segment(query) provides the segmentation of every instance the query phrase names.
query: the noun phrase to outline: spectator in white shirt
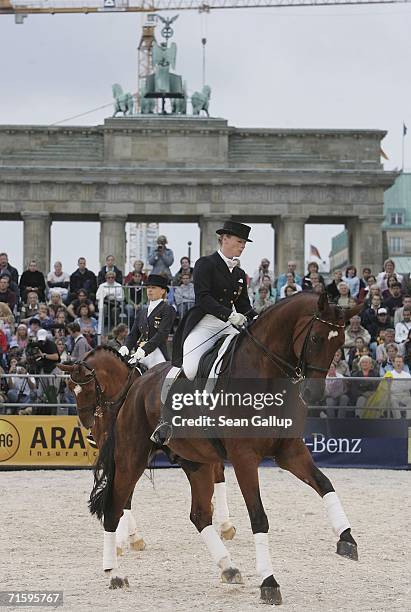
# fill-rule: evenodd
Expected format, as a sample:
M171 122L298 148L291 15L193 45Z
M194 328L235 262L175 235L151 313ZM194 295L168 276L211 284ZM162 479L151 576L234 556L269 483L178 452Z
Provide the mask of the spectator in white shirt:
M404 295L403 300L403 306L396 309L395 308L394 319L394 326L398 323L403 320L403 316L404 308L407 307L411 308L411 296L409 295Z
M119 322L121 309L124 298L124 292L120 283L116 282L116 275L114 271L108 271L106 274L106 281L100 284L97 290L96 297L98 302L99 314L100 318L104 314L104 319L107 323L107 329L109 330Z
M394 360L394 368L391 372L392 378L394 379L391 385L391 410L393 418L401 418L401 411L405 410L405 417L410 420L411 416L411 397L410 393L411 387L411 375L404 370L404 362L402 356L397 355Z
M55 293L59 293L64 302L67 298L69 289L70 281L70 276L62 270L62 264L60 261L56 261L54 265L54 270L49 273L47 277L47 282L49 289L48 297L51 298L51 292Z
M408 337L408 333L411 328L411 307L404 307L403 314L403 320L395 325L395 341L397 344L401 344L405 342Z
M387 259L384 263L384 271L378 274L377 279L377 283L380 288L381 292L382 292L388 289L387 281L389 276L394 275L396 276L398 282L401 284L403 283L403 276L395 272L395 262L391 259Z

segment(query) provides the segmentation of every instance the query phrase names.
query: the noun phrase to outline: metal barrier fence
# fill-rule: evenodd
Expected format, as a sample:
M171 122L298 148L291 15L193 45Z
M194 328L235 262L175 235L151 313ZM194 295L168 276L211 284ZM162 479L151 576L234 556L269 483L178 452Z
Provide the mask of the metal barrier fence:
M119 323L125 323L130 330L133 325L136 313L140 307L147 303L146 287L142 286L119 285L109 286L100 285L98 289L96 299L98 310L98 319L97 338L98 344L101 344L102 337L108 336Z
M1 386L0 391L1 398L0 403L0 414L13 415L19 414L28 415L32 414L43 415L71 415L76 414L76 405L75 396L69 390L64 382L70 377L66 374L32 374L10 373L0 375Z
M340 378L326 378L325 389L319 401L308 406L308 415L313 417L334 418L357 417L362 418L411 419L411 378L399 378L344 377ZM19 409L32 408L32 414L76 414L76 398L64 382L70 377L66 374L10 374L0 374L0 414L17 414ZM311 378L309 382L313 389L322 382Z

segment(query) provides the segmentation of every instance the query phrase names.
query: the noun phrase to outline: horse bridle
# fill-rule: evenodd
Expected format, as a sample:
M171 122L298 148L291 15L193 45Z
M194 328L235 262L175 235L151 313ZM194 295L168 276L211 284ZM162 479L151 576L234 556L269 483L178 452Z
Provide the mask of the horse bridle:
M78 360L80 361L75 361L73 365L82 366L90 373L86 375L86 379L82 381L75 380L70 373L69 380L74 384L83 387L94 381L96 398L96 406L90 406L82 407L82 410L88 410L92 409L94 412L94 417L102 417L107 410L115 411L122 403L127 395L132 383L132 379L135 372L135 367L130 371L126 383L119 396L112 399L106 398L98 380L95 370L92 368L84 361Z
M334 323L321 318L318 313L314 313L313 315L300 331L294 339L293 337L292 347L294 347L295 343L305 330L308 328L298 360L297 365L294 366L276 353L270 350L251 333L248 327L245 327L244 330L247 335L265 354L276 367L281 370L286 377L290 377L293 383L298 383L306 378L307 370L312 370L324 373L328 373L328 369L313 365L306 362L306 355L313 325L317 321L334 328L345 329L345 324Z

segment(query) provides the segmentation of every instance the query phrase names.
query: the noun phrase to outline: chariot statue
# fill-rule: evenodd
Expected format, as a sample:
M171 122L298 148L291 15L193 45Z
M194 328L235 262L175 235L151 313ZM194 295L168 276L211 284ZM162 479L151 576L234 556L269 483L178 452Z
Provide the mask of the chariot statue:
M165 113L165 100L169 99L173 100L185 98L181 76L170 71L175 69L177 50L177 46L175 42L168 44L169 38L173 37L173 30L170 25L177 19L178 15L171 18L164 18L159 16L160 20L164 23L161 33L165 40L159 44L156 41L153 46L152 55L154 72L146 77L145 82L145 92L144 96L146 99L153 98L160 98L162 101L162 112Z

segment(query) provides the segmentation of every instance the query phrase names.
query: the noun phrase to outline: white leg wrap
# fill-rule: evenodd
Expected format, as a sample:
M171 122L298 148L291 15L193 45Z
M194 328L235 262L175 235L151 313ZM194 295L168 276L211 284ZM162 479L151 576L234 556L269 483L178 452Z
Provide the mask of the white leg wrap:
M347 517L342 507L340 500L335 492L330 492L323 496L323 500L327 516L335 535L340 536L342 532L351 527Z
M268 577L273 575L273 570L271 558L269 549L268 534L266 533L255 533L254 536L256 555L256 571L262 582Z
M229 553L216 531L212 525L206 527L202 530L200 534L208 549L211 555L214 562L222 569L226 569L231 566L231 558Z
M116 549L116 532L108 532L104 531L104 538L103 561L103 569L104 571L118 568L117 556Z
M133 535L137 530L136 522L132 513L130 509L124 509L123 511L128 520L128 535Z
M227 497L226 482L220 483L215 483L214 487L215 507L215 514L216 522L221 525L229 521L229 510L227 502Z
M116 540L117 546L123 549L127 549L129 542L129 517L126 513L131 511L124 510L123 515L120 519L116 532Z

